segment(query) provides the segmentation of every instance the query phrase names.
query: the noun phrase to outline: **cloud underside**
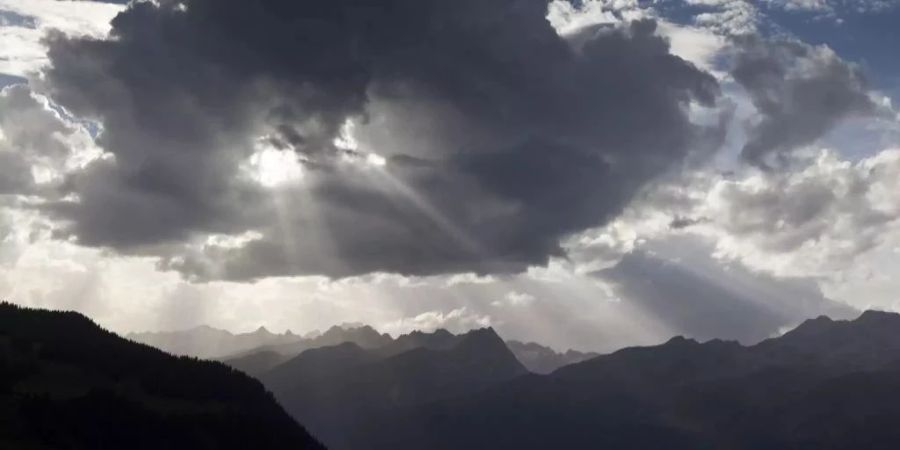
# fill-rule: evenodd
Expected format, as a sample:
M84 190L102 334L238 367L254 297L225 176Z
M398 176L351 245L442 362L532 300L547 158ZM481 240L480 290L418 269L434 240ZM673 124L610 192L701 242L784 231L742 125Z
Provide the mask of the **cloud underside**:
M711 151L719 129L692 124L686 111L690 103L713 106L719 90L715 78L673 55L651 21L583 29L577 37L562 38L546 19L546 3L513 1L394 1L373 8L367 1L164 1L135 3L114 19L109 40L52 36L47 40L52 65L44 74L40 87L74 115L103 123L98 142L110 155L67 177L61 194L76 194L46 203L43 210L67 224L60 234L72 236L81 244L163 256L162 265L198 278L248 279L274 275L321 274L340 277L379 271L419 275L455 272L499 273L520 271L561 254L560 238L614 218L644 183L677 164L692 152ZM261 147L297 155L301 163L297 182L269 190L245 174L246 163ZM207 245L208 235L242 235L251 231L256 238L237 246ZM339 144L351 123L353 146ZM371 153L385 164L364 164Z

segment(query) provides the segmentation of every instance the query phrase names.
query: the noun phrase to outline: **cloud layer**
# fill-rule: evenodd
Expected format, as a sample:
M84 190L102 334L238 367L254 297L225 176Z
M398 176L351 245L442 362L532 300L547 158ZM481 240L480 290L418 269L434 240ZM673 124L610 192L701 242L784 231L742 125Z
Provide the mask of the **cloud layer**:
M732 74L737 82L747 91L759 115L758 121L750 126L748 141L742 151L742 156L752 163L764 167L769 167L773 164L783 164L786 154L814 142L842 120L850 117L876 114L878 107L870 97L863 75L857 67L844 61L826 46L816 47L796 41L764 41L757 37L738 38L736 61Z
M654 21L588 28L564 40L548 22L546 3L511 0L453 2L396 0L376 8L367 2L165 0L134 4L113 20L110 40L53 36L48 41L52 64L41 87L74 114L103 123L99 144L114 157L99 160L68 181L76 200L55 202L47 209L68 224L64 231L85 245L164 256L163 265L198 278L247 279L275 275L322 274L338 277L378 271L417 275L466 271L491 273L519 271L561 254L560 238L613 218L645 182L674 166L692 151L711 151L720 137L718 126L702 127L691 122L686 109L691 103L713 106L719 91L714 78L670 53L666 40L656 35ZM247 174L247 163L261 152L292 155L299 165L296 183L269 190ZM209 235L239 236L255 236L237 246L208 242Z

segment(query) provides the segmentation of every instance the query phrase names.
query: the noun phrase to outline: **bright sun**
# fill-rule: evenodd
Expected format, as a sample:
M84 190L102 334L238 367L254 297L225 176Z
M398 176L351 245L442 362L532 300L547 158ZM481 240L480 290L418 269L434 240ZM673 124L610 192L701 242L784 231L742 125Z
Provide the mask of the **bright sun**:
M281 150L271 147L267 147L259 150L250 157L249 164L253 178L262 185L268 188L274 188L298 182L303 178L303 166L296 152L289 150Z

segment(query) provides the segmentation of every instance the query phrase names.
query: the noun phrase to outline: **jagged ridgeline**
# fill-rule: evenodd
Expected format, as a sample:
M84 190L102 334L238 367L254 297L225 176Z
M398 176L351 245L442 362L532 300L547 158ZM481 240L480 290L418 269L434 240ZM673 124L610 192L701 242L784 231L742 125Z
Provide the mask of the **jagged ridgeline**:
M869 311L853 321L834 321L824 317L810 320L782 336L749 346L717 340L702 343L679 337L657 346L625 349L562 368L547 376L523 375L472 393L418 404L399 405L388 413L373 414L353 429L358 439L342 447L325 440L330 447L351 450L526 449L731 450L867 450L900 448L900 317L896 314Z
M102 329L80 314L29 309L3 303L0 307L0 449L319 449L323 448L306 430L287 415L258 381L221 363L173 356L151 347L129 341Z
M509 347L519 347L521 355L547 353L535 344L505 343L489 328L455 336L445 331L406 334L378 348L352 342L307 350L270 369L256 372L290 414L306 425L333 450L547 450L551 449L682 450L821 450L900 449L900 322L900 314L869 311L854 320L836 321L823 317L810 320L782 336L748 346L721 340L701 342L679 336L657 346L625 349L559 368L546 376L527 372ZM240 363L268 363L269 352L240 358Z

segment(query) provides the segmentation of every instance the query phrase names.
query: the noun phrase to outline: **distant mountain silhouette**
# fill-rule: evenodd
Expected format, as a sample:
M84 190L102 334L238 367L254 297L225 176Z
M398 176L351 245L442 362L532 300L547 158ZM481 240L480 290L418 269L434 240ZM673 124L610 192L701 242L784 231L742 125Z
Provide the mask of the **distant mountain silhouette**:
M448 349L458 342L459 336L441 328L431 332L416 331L393 338L386 334L380 333L370 326L359 323L346 323L331 327L323 333L315 331L299 336L291 333L273 334L262 328L252 333L236 334L206 326L176 332L132 333L128 335L130 339L156 347L173 354L192 356L208 359L216 359L253 376L260 375L307 350L351 342L368 349L378 349L383 356L401 353L415 348ZM597 353L585 353L572 350L562 353L536 343L524 343L514 340L507 342L507 346L525 367L534 373L547 374L563 366L595 357Z
M383 355L388 355L397 354L417 348L425 348L435 350L447 350L456 346L464 335L455 335L444 329L438 329L432 332L414 331L407 334L401 335L394 340L381 347L379 350Z
M305 351L318 348L339 345L345 343L353 343L363 348L370 349L382 348L394 342L389 335L380 333L370 326L353 324L347 325L334 326L322 333L306 338L301 338L292 342L286 343L264 345L218 359L231 366L254 376L265 372Z
M428 333L417 331L393 339L368 327L335 327L317 337L258 348L228 362L260 378L289 413L335 450L621 449L842 450L900 448L900 358L900 314L867 311L854 320L810 319L784 335L749 346L719 339L702 342L678 336L658 346L629 348L601 356L572 352L561 354L537 344L504 343L491 328L455 335L444 330Z
M228 331L206 326L201 326L181 331L131 333L126 336L128 339L158 348L172 354L207 359L214 359L236 363L235 367L255 369L277 360L275 354L282 355L281 362L309 349L340 344L346 342L354 342L366 348L381 347L392 341L390 336L378 332L370 326L359 324L342 324L333 326L323 333L315 330L301 336L288 331L281 334L272 333L262 326L254 332L235 334ZM268 353L267 357L246 358L252 354L262 352Z
M527 449L744 449L900 449L900 373L900 314L869 312L852 321L833 321L824 317L806 322L793 331L750 347L718 340L702 343L678 337L656 347L630 348L561 368L549 375L520 377L471 394L408 407L375 417L355 431L362 437L354 448L381 449L491 449L504 448Z
M365 349L353 343L309 350L261 376L261 380L273 391L281 404L295 417L304 423L331 448L365 448L366 435L357 435L354 430L363 429L365 424L383 415L390 415L397 409L457 396L467 395L526 374L527 370L519 362L493 329L475 330L457 337L446 332L430 333L415 333L379 349ZM419 342L420 346L403 351L411 342Z
M505 343L521 363L531 372L541 374L548 374L564 366L590 359L600 355L592 352L581 352L573 350L569 350L563 353L558 352L548 347L535 343L525 343L514 340L510 340Z
M770 353L771 358L798 362L805 361L811 364L821 364L833 370L845 369L868 370L877 369L896 360L900 350L900 318L897 314L877 311L865 311L858 319L851 321L835 321L824 316L807 321L778 339L770 339L757 346L760 351Z
M249 351L265 346L295 343L304 339L288 331L283 334L274 334L262 326L253 332L237 334L207 326L201 326L182 331L130 333L126 337L131 340L158 348L174 355L187 356L209 359L223 357Z
M295 356L306 350L322 347L337 345L348 342L354 343L363 348L372 349L382 347L390 343L392 339L389 335L380 333L370 326L353 324L349 326L333 326L320 335L290 343L267 345L254 350L268 350L277 352L290 357Z
M77 313L27 309L4 303L0 307L0 449L323 449L305 430L286 414L259 382L220 363L172 356L153 348L128 341L102 329Z
M254 376L260 375L295 356L307 350L351 342L368 349L375 349L383 356L393 355L417 348L427 348L437 350L453 348L462 336L453 334L444 329L426 332L416 330L393 339L388 335L379 333L370 326L358 324L346 324L333 327L322 334L309 338L301 338L293 342L278 344L268 344L219 359L237 369ZM521 363L531 372L543 374L549 373L563 366L596 357L597 353L569 350L563 353L557 352L550 348L536 343L525 343L512 340L506 342L507 346Z

